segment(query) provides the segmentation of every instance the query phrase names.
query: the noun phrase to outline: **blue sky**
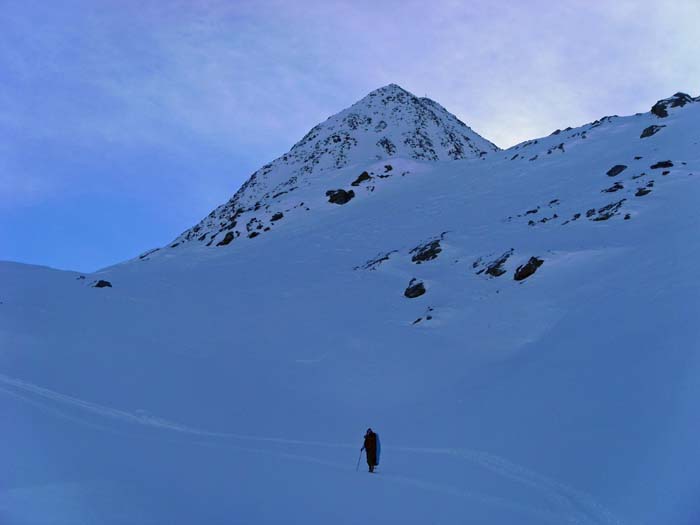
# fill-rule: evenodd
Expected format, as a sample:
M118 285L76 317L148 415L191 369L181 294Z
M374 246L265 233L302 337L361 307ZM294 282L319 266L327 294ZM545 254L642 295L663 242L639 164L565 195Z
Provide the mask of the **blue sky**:
M134 256L150 247L163 245L229 198L254 169L288 150L309 128L378 87L393 82L419 95L432 97L488 139L503 147L570 125L582 124L605 115L647 111L654 101L678 91L700 93L700 41L697 37L700 4L695 0L669 2L576 0L546 1L354 1L80 0L30 1L0 0L0 258L88 272Z

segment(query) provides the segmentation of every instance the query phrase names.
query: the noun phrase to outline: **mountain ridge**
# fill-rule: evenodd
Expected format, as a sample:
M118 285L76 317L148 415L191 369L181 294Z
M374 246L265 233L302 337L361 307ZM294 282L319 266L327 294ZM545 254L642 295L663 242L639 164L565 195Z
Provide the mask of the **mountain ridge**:
M674 95L652 113L604 119L480 157L458 160L371 157L307 176L307 184L237 214L239 239L221 244L230 229L209 240L158 250L89 275L0 262L0 412L10 416L0 454L0 520L24 525L158 523L357 523L369 520L366 502L372 502L370 521L415 525L430 523L644 525L697 523L700 458L697 453L699 380L700 250L700 104ZM361 436L369 425L382 436L382 462L377 476L356 472Z

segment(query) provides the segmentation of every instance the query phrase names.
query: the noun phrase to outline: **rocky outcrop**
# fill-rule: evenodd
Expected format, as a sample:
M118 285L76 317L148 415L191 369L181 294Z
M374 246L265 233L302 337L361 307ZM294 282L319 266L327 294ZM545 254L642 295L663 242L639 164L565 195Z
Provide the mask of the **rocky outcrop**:
M498 258L488 264L485 270L483 269L476 273L480 274L483 272L493 277L498 277L506 273L506 271L503 267L506 262L510 257L513 253L515 251L511 248L510 250L504 253Z
M529 277L534 274L537 270L544 262L543 260L533 256L528 261L525 265L522 265L517 268L514 274L514 280L521 281Z
M426 289L423 282L417 281L414 277L409 283L408 287L404 290L404 296L408 298L416 298L426 293Z
M684 93L678 92L671 97L657 101L651 109L651 113L660 118L664 118L668 116L668 108L682 107L687 104L695 102L695 99Z
M362 182L366 181L371 180L371 177L367 171L363 171L350 185L356 187L359 186Z
M652 136L662 129L662 128L667 127L664 125L652 125L646 128L645 128L640 136L640 138L646 138Z
M605 221L618 214L619 211L626 199L622 199L618 201L611 203L600 208L596 210L594 209L588 210L586 215L593 221Z
M444 235L444 232L440 237L413 248L409 253L412 254L412 263L420 264L437 258L442 251L440 243Z
M235 237L234 233L230 231L229 231L221 241L217 243L217 246L224 246L230 244Z
M112 286L111 282L110 282L106 280L98 280L93 286L93 287L98 288L104 288L109 287L111 288Z
M337 190L328 190L325 195L329 197L329 202L334 204L343 205L347 203L355 197L355 194L353 190L345 191L347 190L339 189Z

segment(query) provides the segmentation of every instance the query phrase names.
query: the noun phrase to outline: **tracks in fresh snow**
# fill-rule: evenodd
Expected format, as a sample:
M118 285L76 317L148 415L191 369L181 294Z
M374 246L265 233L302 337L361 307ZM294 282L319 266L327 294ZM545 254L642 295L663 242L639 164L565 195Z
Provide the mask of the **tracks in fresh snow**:
M586 493L501 457L486 452L466 449L400 447L392 447L393 452L446 456L462 460L486 469L504 478L538 491L557 505L563 511L556 512L520 504L505 498L479 493L465 489L394 474L383 474L382 479L456 496L479 500L485 503L525 513L553 523L568 523L584 525L621 525L621 521ZM0 374L0 391L38 406L51 410L71 419L76 419L88 425L107 428L81 418L68 415L51 404L71 408L124 423L219 440L234 440L285 445L298 445L331 448L356 449L355 444L321 442L214 432L181 424L150 415L129 412L108 407L54 391L23 380ZM252 447L234 446L238 449L272 454L298 461L311 462L325 466L347 470L347 466L308 456Z

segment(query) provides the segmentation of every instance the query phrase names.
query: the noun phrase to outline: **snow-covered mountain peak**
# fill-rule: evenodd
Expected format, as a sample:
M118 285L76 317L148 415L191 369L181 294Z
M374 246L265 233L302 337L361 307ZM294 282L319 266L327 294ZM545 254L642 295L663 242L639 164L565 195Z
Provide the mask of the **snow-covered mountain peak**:
M373 91L351 106L314 127L284 155L255 172L229 201L215 210L197 225L181 235L174 244L195 240L212 243L218 234L228 235L226 244L243 233L254 233L249 229L244 232L235 228L241 214L270 206L272 201L289 192L325 182L324 174L346 168L365 166L373 162L396 158L420 161L440 161L485 158L489 153L499 151L498 147L482 137L437 103L427 98L419 98L394 83ZM255 229L264 229L261 223L256 223Z

